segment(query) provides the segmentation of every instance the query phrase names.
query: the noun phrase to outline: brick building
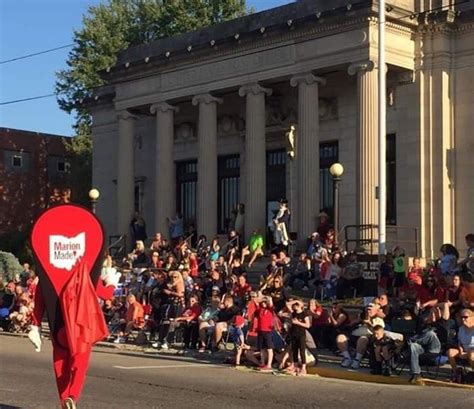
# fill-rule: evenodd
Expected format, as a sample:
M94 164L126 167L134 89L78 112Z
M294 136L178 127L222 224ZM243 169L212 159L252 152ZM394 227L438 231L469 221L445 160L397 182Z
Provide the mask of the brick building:
M16 231L23 231L28 229L37 215L51 202L69 200L71 191L70 186L70 158L65 145L65 137L22 130L4 128L0 128L0 235Z

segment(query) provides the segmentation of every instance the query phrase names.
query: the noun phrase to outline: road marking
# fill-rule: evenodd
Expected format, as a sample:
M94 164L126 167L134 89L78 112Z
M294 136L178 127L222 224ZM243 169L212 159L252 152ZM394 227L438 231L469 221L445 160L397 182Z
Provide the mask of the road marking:
M222 368L222 366L220 365L206 364L185 364L183 365L171 365L149 366L134 366L130 367L122 366L113 366L114 368L126 370L150 369L158 369L177 368L181 368L186 367L184 368L195 367L217 367Z

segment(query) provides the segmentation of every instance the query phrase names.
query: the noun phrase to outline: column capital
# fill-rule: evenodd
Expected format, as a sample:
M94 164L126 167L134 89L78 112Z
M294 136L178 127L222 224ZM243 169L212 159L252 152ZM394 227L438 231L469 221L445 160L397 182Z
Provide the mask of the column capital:
M322 77L315 76L314 74L310 72L305 72L307 73L302 73L294 75L290 80L290 84L293 88L297 86L301 83L305 83L306 85L310 85L314 83L319 83L323 85L327 84L326 83L326 79Z
M152 114L156 114L159 112L166 112L168 111L179 112L179 108L175 106L173 106L164 101L150 105L150 111Z
M252 83L246 84L240 87L238 92L240 97L243 97L249 94L257 95L261 93L265 93L267 96L271 96L273 92L272 89L266 88L260 85L259 83L255 82L256 83Z
M139 117L135 115L130 113L128 110L121 110L116 113L118 119L127 120L131 119L135 120Z
M192 99L192 103L194 106L198 105L202 103L207 104L213 103L217 103L221 104L223 103L223 99L214 96L209 93L203 93L201 94L195 95Z
M349 65L348 70L348 74L352 76L357 74L358 75L362 75L375 69L376 68L375 63L374 61L370 60L365 60L367 61L363 61L355 62Z

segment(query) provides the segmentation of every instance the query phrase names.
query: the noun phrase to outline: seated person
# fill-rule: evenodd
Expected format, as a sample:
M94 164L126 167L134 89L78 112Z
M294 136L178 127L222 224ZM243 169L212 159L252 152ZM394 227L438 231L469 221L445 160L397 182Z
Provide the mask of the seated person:
M363 312L362 311L359 327L353 330L350 337L346 334L339 334L336 338L336 342L339 350L342 354L341 366L345 368L350 367L353 369L359 369L361 361L367 350L369 338L373 333L374 327L378 325L384 327L385 327L385 323L381 318L377 316L378 306L374 304L369 304ZM352 359L349 349L349 341L356 341L356 356Z
M243 248L241 258L241 264L244 264L245 258L246 256L250 255L250 259L248 265L249 269L255 261L259 256L263 256L264 242L263 237L259 230L254 230L251 236L250 236L248 245Z
M232 294L235 298L236 303L242 306L245 304L245 301L252 289L251 285L247 283L247 278L245 274L241 274L243 275L238 276L237 281L234 285L232 289Z
M447 353L448 357L453 373L453 377L455 376L458 360L466 360L473 371L474 369L474 312L469 309L462 309L460 315L460 319L462 320L462 324L459 329L457 337L458 339L458 346L454 348L450 348Z
M328 316L328 326L324 329L323 336L323 344L334 350L336 346L335 343L338 335L342 334L349 335L351 327L351 320L348 313L343 309L342 305L338 302L333 302L330 310Z
M198 333L198 324L197 320L201 313L201 309L199 305L199 301L197 295L191 295L189 298L188 304L181 315L175 318L170 318L170 325L164 328L165 333L160 333L160 337L164 340L166 344L172 341L177 328L181 326L184 328L183 339L185 349L189 348L194 349L197 343Z
M411 338L408 342L410 353L410 368L411 374L410 383L417 383L421 378L420 357L427 359L437 358L441 350L441 343L438 337L432 328L428 327L424 327L420 333Z
M388 336L384 333L384 327L380 325L373 326L373 334L370 339L374 350L375 360L374 367L370 373L377 375L383 374L385 376L391 376L391 361L395 344L393 340Z
M129 255L128 253L127 261L131 261L133 268L147 267L150 263L150 261L145 248L144 242L140 240L138 240L137 239L135 248Z
M127 298L128 306L125 318L121 320L120 332L117 338L113 343L123 343L132 330L141 329L143 328L145 323L144 318L144 310L142 305L136 299L135 295L131 294Z
M215 327L215 323L219 309L220 300L219 295L212 295L210 305L204 310L198 318L200 346L199 351L201 353L205 352L207 341L207 336L208 332L214 331Z
M297 264L295 269L291 272L285 276L286 284L288 287L292 288L296 280L301 281L304 287L308 287L308 282L312 276L312 263L311 258L305 253L301 253Z
M219 307L219 310L216 317L216 321L215 328L212 341L212 350L215 351L217 350L218 346L222 339L222 334L229 330L229 322L233 320L236 315L240 312L238 307L234 303L234 298L230 295L226 295L223 301Z

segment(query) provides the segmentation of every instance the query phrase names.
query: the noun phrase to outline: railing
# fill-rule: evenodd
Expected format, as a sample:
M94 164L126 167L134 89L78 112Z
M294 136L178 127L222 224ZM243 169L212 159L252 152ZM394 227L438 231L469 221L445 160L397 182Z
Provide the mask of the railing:
M123 259L127 254L127 235L113 235L109 236L109 240L108 251L110 256L114 259Z
M240 247L240 238L237 234L237 236L230 240L226 243L220 248L220 252L226 248L226 247L230 246L233 242L237 241L237 247ZM221 253L220 253L221 255L223 254Z
M378 225L372 224L365 224L363 225L347 225L342 228L344 239L341 244L346 251L353 251L362 248L368 253L375 255L378 244ZM409 254L412 254L416 257L419 253L419 235L418 228L410 226L388 225L386 227L387 232L386 247L388 249L397 245L399 246L406 247Z

